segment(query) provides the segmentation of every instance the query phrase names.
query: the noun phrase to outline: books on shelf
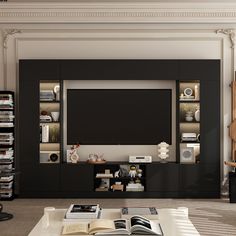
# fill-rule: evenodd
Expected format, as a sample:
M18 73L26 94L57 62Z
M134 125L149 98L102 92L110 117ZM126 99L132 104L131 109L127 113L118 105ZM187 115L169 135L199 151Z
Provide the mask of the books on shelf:
M158 218L158 212L156 208L154 207L123 207L121 210L121 218L124 219L129 219L134 215L139 215L144 217L150 220L157 220Z
M12 161L13 160L13 156L14 152L12 148L0 148L0 162L8 161Z
M11 176L2 176L0 177L0 181L1 183L5 182L9 182L13 180L14 176L13 178L13 175L9 175Z
M11 128L9 127L14 127L14 124L11 122L0 122L0 127Z
M96 178L113 178L113 174L111 173L97 173L96 176Z
M128 183L128 185L126 187L126 191L129 192L143 192L144 190L144 186L140 183Z
M102 219L92 220L90 223L82 222L72 224L68 224L64 225L62 231L62 235L84 235L88 234L103 235L128 235L132 234L145 235L156 235L163 236L163 232L160 224L156 222L149 220L144 217L140 216L133 216L130 220L122 219L111 220L107 219Z
M81 205L76 204L72 204L67 211L65 217L65 219L94 219L98 218L100 211L99 205L98 204L92 205L85 205L79 204Z

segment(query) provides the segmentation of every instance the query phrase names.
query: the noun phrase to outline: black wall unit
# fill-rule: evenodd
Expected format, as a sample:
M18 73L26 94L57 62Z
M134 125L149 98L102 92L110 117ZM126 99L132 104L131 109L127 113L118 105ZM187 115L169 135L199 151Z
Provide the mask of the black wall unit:
M194 197L198 198L205 197L220 198L220 60L215 60L20 60L19 67L19 125L18 154L21 174L19 197L125 197ZM178 84L197 80L200 85L200 101L201 116L200 127L201 140L200 163L186 164L181 163L179 151L180 137L180 131L178 126L171 129L176 129L176 163L162 163L154 162L150 164L145 164L145 180L141 180L145 186L144 192L120 192L116 191L100 192L94 191L95 181L94 174L97 167L87 163L71 164L63 162L63 150L60 145L60 162L52 164L43 164L39 162L39 86L40 82L45 81L45 83L54 81L62 85L64 80L174 80ZM179 121L179 106L182 102L176 101L176 125ZM63 120L60 118L59 125L63 128ZM180 95L177 87L176 92L176 99ZM63 130L60 131L60 140L62 141ZM63 113L63 106L61 105L59 113Z

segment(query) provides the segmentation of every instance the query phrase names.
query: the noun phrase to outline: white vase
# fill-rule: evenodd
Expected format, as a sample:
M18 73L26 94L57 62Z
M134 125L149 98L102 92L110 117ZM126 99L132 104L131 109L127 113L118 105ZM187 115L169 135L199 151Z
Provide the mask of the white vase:
M195 112L195 119L198 123L200 120L200 109L198 107L197 110Z

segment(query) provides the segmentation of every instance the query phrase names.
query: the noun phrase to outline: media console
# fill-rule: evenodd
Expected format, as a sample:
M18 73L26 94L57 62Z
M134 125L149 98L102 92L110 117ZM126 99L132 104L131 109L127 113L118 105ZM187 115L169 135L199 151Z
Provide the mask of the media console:
M18 132L19 136L17 141L20 170L20 197L106 197L110 198L115 197L177 197L216 198L220 197L220 60L214 60L20 60L19 67L19 128ZM130 167L131 163L117 160L98 165L81 162L77 164L67 163L63 144L65 128L64 122L63 83L68 80L74 81L79 80L150 80L174 81L176 85L176 127L172 127L176 134L176 152L175 162L162 163L158 162L146 163L139 163L137 167L142 169L142 176L136 180L142 186L136 191L132 191L132 180L129 176L115 177L115 172L123 165ZM101 191L101 180L95 174L105 172L108 168L113 176L109 178L109 191ZM90 144L104 144L107 137L100 143L96 143L96 139L92 140ZM140 140L147 145L151 140ZM118 141L114 140L107 144L114 144ZM114 186L117 182L123 186ZM56 95L50 94L53 89ZM122 143L124 136L120 136Z

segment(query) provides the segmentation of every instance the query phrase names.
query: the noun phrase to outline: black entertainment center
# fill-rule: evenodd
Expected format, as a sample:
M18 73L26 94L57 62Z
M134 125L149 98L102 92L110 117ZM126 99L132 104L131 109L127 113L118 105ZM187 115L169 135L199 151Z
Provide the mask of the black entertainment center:
M220 197L220 60L214 60L19 60L19 98L17 154L21 174L19 196L24 197L89 197L94 198L103 197L127 197L177 197L216 198ZM164 163L156 162L138 164L143 173L139 180L144 187L144 191L137 192L125 191L129 180L127 176L116 178L112 176L109 180L112 185L119 180L125 186L123 191L96 191L101 181L95 175L108 169L113 173L118 170L120 166L129 166L130 163L118 160L96 165L81 161L77 164L67 163L64 156L63 144L64 130L63 82L71 80L149 80L176 81L176 127L172 127L171 122L172 113L171 102L171 90L165 89L67 89L67 144L96 145L155 145L164 140L171 143L172 130L176 129L176 161ZM185 162L180 153L184 150L190 150L194 145L200 149L192 163ZM59 159L55 159L53 163L47 163L46 159L41 159L41 153L46 153L52 146L57 147ZM56 87L60 90L60 96L53 100L41 100L41 90L48 91ZM41 111L49 108L49 112L56 111L61 114L59 119L43 120L39 119ZM193 141L185 141L184 133L197 133L197 138ZM49 129L52 135L45 137L39 135L42 129ZM93 112L101 114L95 123ZM150 113L149 106L160 108ZM192 116L197 108L201 114ZM138 128L142 123L145 129ZM195 91L193 100L191 91ZM197 93L199 86L200 90L199 96ZM107 130L103 129L107 124Z

